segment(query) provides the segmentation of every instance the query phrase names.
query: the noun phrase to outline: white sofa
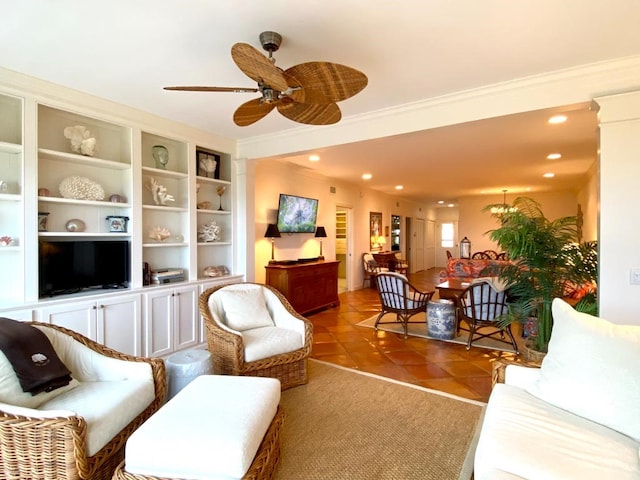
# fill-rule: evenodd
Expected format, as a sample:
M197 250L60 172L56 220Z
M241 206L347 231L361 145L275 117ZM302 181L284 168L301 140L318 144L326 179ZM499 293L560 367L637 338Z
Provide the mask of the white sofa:
M77 333L54 325L30 323L45 333L56 354L71 372L73 380L68 386L35 395L23 391L16 375L4 354L0 355L0 478L63 479L110 479L115 468L124 456L124 446L128 436L164 403L166 392L165 368L162 360L124 355L100 345Z
M475 455L474 480L525 479L613 479L620 480L640 478L640 326L616 325L605 320L577 312L557 298L553 304L554 327L548 353L539 369L500 361L494 370L495 384L487 406Z

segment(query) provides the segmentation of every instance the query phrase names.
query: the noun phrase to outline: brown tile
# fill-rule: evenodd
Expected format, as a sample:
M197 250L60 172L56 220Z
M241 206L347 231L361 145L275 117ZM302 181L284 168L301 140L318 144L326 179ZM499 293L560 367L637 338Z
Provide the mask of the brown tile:
M491 388L491 364L497 358L514 358L513 354L474 347L467 351L464 345L416 337L404 339L404 335L377 331L356 324L380 311L380 303L375 289L366 288L357 291L340 294L341 303L338 307L323 310L308 316L314 326L314 341L311 356L320 360L449 393L474 400L487 401ZM434 269L409 275L410 282L422 290L433 289L440 269Z

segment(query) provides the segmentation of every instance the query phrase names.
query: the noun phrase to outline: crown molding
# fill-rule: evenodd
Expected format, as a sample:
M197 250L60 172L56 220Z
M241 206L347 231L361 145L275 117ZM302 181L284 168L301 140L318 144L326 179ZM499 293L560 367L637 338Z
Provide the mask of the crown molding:
M267 134L237 141L237 153L239 157L250 159L278 156L336 145L407 133L488 118L529 111L590 101L597 97L640 89L640 55L579 66L444 95L363 114L343 118L338 124L326 126L304 126L273 134Z

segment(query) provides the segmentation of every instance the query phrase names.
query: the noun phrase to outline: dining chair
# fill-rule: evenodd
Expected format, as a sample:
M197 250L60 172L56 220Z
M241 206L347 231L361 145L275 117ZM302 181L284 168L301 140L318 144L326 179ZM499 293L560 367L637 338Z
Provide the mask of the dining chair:
M373 287L375 284L373 280L378 273L387 272L389 271L389 268L384 265L377 262L372 254L368 252L364 252L362 257L363 263L363 283L362 288L365 288L365 283L368 279L370 287Z
M395 272L387 272L385 273L378 273L375 277L378 293L381 304L381 310L374 324L374 329L377 330L379 324L401 323L404 331L404 337L407 338L408 334L408 323L422 323L426 325L426 309L429 301L435 293L434 291L423 292L419 290L410 283L405 275ZM395 314L395 321L381 321L382 317L388 313ZM419 321L410 321L411 316L422 313Z
M509 324L505 326L499 324L499 320L508 313L507 292L494 289L489 280L477 279L459 295L459 322L465 322L468 326L469 334L466 349L469 350L474 342L483 338L491 338L504 343L511 344L515 352L520 353ZM479 333L480 328L484 331L491 330L487 333ZM509 340L505 339L504 332L508 334ZM457 329L460 330L460 324Z

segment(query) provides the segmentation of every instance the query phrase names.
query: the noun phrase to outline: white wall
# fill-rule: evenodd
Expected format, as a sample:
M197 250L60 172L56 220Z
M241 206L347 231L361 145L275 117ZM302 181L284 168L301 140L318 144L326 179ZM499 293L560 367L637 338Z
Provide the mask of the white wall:
M497 221L491 217L490 213L483 213L482 210L485 206L496 203L503 203L503 195L488 195L484 196L462 197L459 202L459 238L466 236L471 242L471 252L486 250L500 250L496 243L491 241L487 232L491 229L498 227ZM559 217L577 215L577 195L568 191L551 192L519 194L516 196L527 196L539 202L546 217L553 220ZM516 195L507 195L507 203L511 202Z
M640 324L640 285L630 285L630 269L640 268L640 251L638 239L640 235L640 212L636 196L640 177L640 91L598 98L600 127L600 255L599 259L600 269L599 293L600 299L600 315L616 323L629 324Z
M263 238L267 225L276 222L279 193L286 193L319 199L317 224L325 227L328 237L323 240L323 254L327 260L335 260L335 214L337 205L352 207L353 222L350 228L353 239L352 269L354 276L352 283L357 289L362 283L361 254L370 250L369 223L369 212L383 212L383 233L390 226L391 214L397 214L404 218L408 216L415 218L435 219L435 212L420 204L404 201L361 186L357 184L349 184L315 174L310 170L288 163L276 160L260 160L255 167L255 268L253 272L246 272L248 277L253 276L252 281L265 282L265 267L271 257L271 240ZM282 234L282 237L275 240L275 259L282 260L315 257L319 256L319 241L311 234ZM331 193L331 187L335 187L335 193ZM391 239L387 236L387 246Z

